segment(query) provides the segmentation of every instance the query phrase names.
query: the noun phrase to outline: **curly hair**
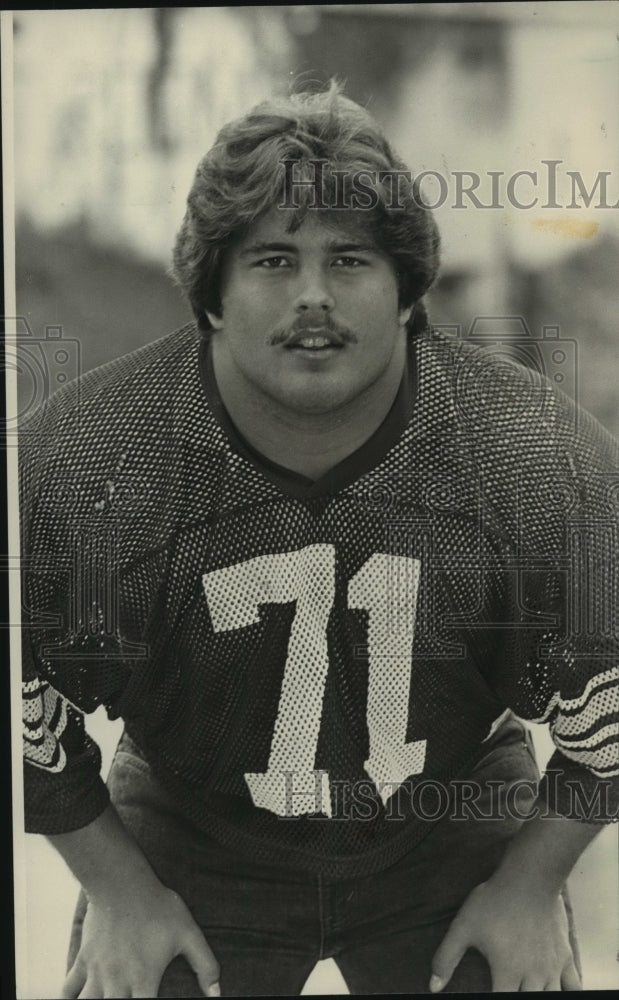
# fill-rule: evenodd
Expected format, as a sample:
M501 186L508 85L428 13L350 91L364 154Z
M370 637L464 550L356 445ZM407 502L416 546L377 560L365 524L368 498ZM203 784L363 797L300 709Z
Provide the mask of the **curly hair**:
M368 112L342 94L339 85L333 80L327 92L303 93L262 102L243 117L222 127L212 148L199 163L187 202L187 209L174 246L172 275L185 293L202 331L211 329L206 312L221 315L220 281L226 251L260 216L276 206L289 213L288 231L295 231L312 208L327 204L329 215L342 217L342 183L345 179L344 199L350 196L350 179L362 173L372 178L371 207L355 209L358 220L369 227L378 246L392 258L397 277L400 309L418 303L415 326L426 313L419 301L431 285L438 271L440 238L432 213L422 202L418 186L403 162L395 155L380 128ZM286 164L293 164L297 195L293 205L285 205ZM398 172L398 197L393 203L393 172Z

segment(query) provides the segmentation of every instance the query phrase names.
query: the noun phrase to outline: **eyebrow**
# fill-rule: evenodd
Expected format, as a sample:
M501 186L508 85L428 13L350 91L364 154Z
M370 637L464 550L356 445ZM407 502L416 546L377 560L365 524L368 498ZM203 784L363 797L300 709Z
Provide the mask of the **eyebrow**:
M241 257L251 256L266 252L276 252L299 253L299 248L296 244L281 242L265 242L253 244L243 249L240 253ZM346 242L330 241L323 245L323 249L332 253L365 252L379 252L379 248L374 243Z
M294 252L298 249L292 244L277 242L266 242L253 244L241 250L239 255L242 257L268 252L277 251Z

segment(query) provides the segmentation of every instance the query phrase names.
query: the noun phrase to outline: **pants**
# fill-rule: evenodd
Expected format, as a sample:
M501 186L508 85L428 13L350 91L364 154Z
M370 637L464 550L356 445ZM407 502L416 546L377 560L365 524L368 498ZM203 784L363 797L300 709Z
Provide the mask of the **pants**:
M120 742L108 780L112 799L123 820L136 837L161 881L178 892L189 908L220 963L223 996L298 995L318 959L334 958L352 994L427 993L433 956L467 894L496 870L507 844L521 825L519 820L507 817L481 821L446 817L435 824L424 840L392 867L373 876L334 880L258 862L221 846L181 818L138 749L125 734ZM487 753L470 775L476 782L537 780L538 773L527 732L514 719L489 744ZM467 951L445 991L475 993L492 991L489 967L477 950ZM183 957L178 957L168 966L160 986L159 997L203 997L194 974ZM70 943L69 967L77 954L86 902L80 897Z

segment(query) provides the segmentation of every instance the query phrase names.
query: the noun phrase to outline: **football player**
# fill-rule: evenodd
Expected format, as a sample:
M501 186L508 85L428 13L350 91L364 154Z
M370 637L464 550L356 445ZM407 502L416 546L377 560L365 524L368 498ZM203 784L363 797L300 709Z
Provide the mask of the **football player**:
M617 446L598 424L532 371L500 364L475 346L430 328L422 300L438 271L437 227L413 180L371 117L332 86L327 93L266 102L225 127L198 167L174 253L175 274L191 305L196 321L62 389L46 403L37 435L24 435L21 448L23 525L25 785L28 829L48 835L82 885L64 994L65 998L298 994L317 960L332 955L352 993L578 989L581 977L564 881L601 823L617 815ZM84 715L101 705L126 724L106 786L99 777L100 754L84 727ZM541 782L523 720L547 720L556 750Z

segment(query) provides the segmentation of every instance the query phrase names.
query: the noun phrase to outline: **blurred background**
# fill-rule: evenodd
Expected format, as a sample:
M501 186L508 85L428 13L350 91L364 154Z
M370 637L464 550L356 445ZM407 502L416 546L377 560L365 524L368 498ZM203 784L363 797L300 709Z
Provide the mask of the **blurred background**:
M491 349L527 358L573 395L612 432L619 436L616 317L619 313L619 110L618 5L613 2L369 4L254 7L33 10L13 13L17 305L23 342L17 361L21 416L63 381L163 335L190 318L188 308L168 276L171 249L198 160L211 145L220 126L268 95L306 87L320 88L335 74L349 96L370 108L413 173L428 172L424 193L436 209L444 245L442 275L428 302L432 323L457 327L461 336L482 336ZM42 838L24 838L25 890L19 942L21 997L58 996L75 887ZM573 880L587 986L594 989L617 987L617 827L605 831L580 861ZM332 963L321 963L306 992L346 992ZM95 714L91 724L108 760L120 731ZM542 733L537 738L543 762L549 749Z

